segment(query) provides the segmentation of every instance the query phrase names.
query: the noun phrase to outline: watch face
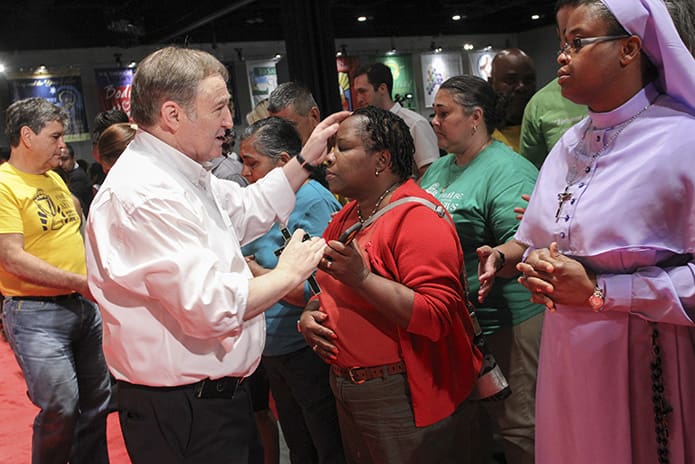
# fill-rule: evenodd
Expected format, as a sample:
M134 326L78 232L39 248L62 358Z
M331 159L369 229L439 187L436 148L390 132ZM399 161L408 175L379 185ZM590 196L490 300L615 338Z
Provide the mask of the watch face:
M589 303L591 307L594 312L598 312L603 306L605 302L603 297L600 295L594 294L589 297Z

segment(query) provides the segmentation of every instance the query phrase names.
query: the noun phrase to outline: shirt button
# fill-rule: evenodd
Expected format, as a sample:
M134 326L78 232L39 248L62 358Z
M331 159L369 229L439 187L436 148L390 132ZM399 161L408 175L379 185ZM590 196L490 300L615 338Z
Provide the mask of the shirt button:
M570 217L571 216L567 215L564 217L565 222L569 221Z
M586 183L583 182L579 183L577 187L580 188L582 188L586 185L584 184Z
M597 135L596 137L596 141L599 142L601 139L600 135Z
M585 169L585 173L589 173L591 171L591 167L589 166L588 165Z
M562 232L558 235L560 235L560 238L564 239L566 235L564 232Z
M576 199L571 199L570 204L573 205L575 203Z

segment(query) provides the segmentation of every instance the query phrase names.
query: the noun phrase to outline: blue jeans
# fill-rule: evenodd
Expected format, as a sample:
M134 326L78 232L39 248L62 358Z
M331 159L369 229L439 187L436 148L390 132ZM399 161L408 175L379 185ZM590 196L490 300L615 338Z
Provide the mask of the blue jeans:
M79 295L55 302L26 300L19 298L6 297L4 303L3 319L6 335L24 375L31 401L40 409L33 423L32 464L56 463L65 464L69 460L71 464L100 464L109 462L106 441L106 419L110 393L110 383L102 349L102 321L96 306Z

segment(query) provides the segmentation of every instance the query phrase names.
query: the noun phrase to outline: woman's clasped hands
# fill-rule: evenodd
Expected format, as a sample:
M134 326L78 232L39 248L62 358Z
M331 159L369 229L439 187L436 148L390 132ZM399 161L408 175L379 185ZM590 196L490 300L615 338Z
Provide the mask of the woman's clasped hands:
M593 272L587 269L578 261L568 257L559 252L557 242L552 242L549 248L536 249L531 251L524 262L518 263L516 267L523 274L517 280L530 291L532 295L531 302L545 305L549 311L554 312L557 304L579 306L584 305L590 308L588 300L593 293L596 283L596 278Z

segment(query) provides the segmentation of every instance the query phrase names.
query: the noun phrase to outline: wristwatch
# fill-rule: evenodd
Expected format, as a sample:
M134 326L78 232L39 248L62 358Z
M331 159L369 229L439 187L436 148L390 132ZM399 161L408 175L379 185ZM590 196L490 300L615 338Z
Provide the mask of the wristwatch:
M588 300L592 311L596 312L600 312L603 310L605 303L605 295L604 291L600 286L596 285L591 296L590 296Z

